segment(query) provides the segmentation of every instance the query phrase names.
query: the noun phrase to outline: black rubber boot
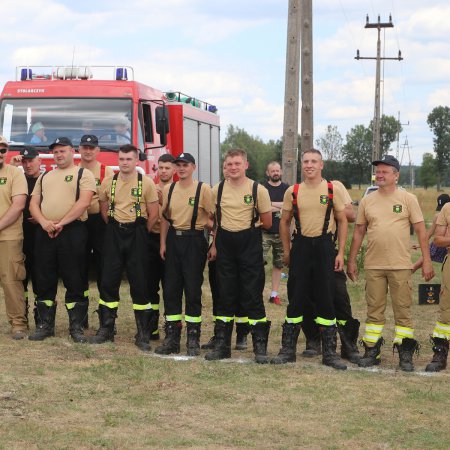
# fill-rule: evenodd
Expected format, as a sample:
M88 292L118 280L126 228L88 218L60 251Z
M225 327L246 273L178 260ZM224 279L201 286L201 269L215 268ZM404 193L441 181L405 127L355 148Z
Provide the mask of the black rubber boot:
M407 372L414 372L413 357L414 352L418 354L420 346L417 340L410 338L403 338L401 344L394 344L393 349L397 349L399 356L399 365L401 370Z
M68 313L69 319L69 329L70 335L75 343L87 343L88 341L87 337L84 334L84 329L83 324L88 314L88 304L85 302L75 302L74 307L70 309L66 308Z
M253 345L253 349L255 356L255 361L259 364L265 364L269 363L269 359L267 355L267 349L268 339L270 331L271 324L270 320L265 322L257 322L256 324L251 326L251 330Z
M432 337L431 341L433 345L433 352L434 352L432 360L426 367L425 372L437 372L445 369L447 365L447 359L449 351L449 341L446 339L436 337Z
M117 317L117 308L110 308L105 305L100 304L98 310L100 326L95 336L93 336L89 339L89 343L94 344L102 344L108 342L114 342L115 328L115 320Z
M235 349L238 350L247 350L248 345L247 344L247 337L250 331L250 325L247 323L236 323L236 344Z
M231 357L231 343L233 327L233 321L227 322L220 320L216 320L215 325L214 331L215 339L214 344L214 348L204 356L206 360L217 360L226 359Z
M163 355L176 354L180 353L180 345L182 325L181 321L173 321L167 322L166 320L165 327L165 338L160 346L155 349L155 353Z
M369 347L365 341L359 341L364 346L365 352L363 356L359 359L358 366L361 367L370 367L375 365L379 365L381 361L381 347L384 343L384 338L380 337L373 347Z
M322 350L322 363L327 366L331 367L338 370L346 370L347 367L340 357L336 354L337 340L337 330L336 326L319 326L321 336Z
M280 350L277 356L273 358L270 362L272 364L283 364L296 361L296 350L298 338L301 328L301 323L294 324L285 322L282 327L283 328L282 337L282 345Z
M89 312L88 314L89 306L89 296L85 296L86 300L87 309L85 317L83 319L82 323L82 327L84 330L88 330L89 328Z
M151 351L150 340L151 330L150 326L153 310L134 310L137 332L135 336L135 345L143 351Z
M322 354L321 347L321 343L319 327L313 319L305 318L301 325L306 341L306 347L302 354L303 357L314 357L318 356Z
M213 335L206 344L201 345L201 349L210 350L214 348L215 342L215 336Z
M360 357L359 351L357 346L357 342L359 334L360 322L354 318L347 320L345 325L338 325L338 330L341 342L341 358L345 359L351 362L351 363L358 364Z
M159 310L152 310L152 315L150 321L150 340L158 340L160 339L159 328L159 319L160 315Z
M49 337L53 337L55 335L54 330L55 325L56 307L56 303L53 303L52 306L47 306L45 302L41 301L37 301L35 309L35 316L37 320L37 325L36 329L34 333L28 336L28 339L34 341L41 341Z
M187 331L187 339L186 343L187 351L187 356L196 356L200 355L200 343L201 327L201 323L186 323Z

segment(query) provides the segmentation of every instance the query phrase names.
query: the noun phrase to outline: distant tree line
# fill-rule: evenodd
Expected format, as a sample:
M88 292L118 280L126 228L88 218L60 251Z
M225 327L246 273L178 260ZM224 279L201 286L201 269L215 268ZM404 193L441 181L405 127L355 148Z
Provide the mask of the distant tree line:
M346 135L344 139L336 126L328 125L323 134L316 139L315 146L320 149L326 162L323 174L327 179L340 179L346 186L370 184L371 180L370 168L372 159L373 133L373 121L367 126L361 124L355 125ZM402 166L400 180L401 185L407 186L411 184L411 173L413 173L414 185L427 188L436 186L438 190L443 186L450 186L450 107L438 106L431 111L427 121L433 134L434 153L424 153L421 166ZM249 164L248 177L262 182L266 179L265 170L267 163L272 160L281 161L283 143L282 139L265 142L258 137L249 135L245 130L233 125L229 125L225 138L221 145L222 158L228 149L235 148L243 148L248 152ZM395 152L390 147L397 139L402 130L401 124L394 116L382 115L381 122L380 151L382 155ZM297 177L300 179L300 164Z

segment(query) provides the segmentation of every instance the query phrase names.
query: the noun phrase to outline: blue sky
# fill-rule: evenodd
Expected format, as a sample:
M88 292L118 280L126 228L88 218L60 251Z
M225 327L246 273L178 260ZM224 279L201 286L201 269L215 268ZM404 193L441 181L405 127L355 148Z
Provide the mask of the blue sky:
M265 140L281 138L282 130L288 0L164 0L92 1L32 0L19 0L2 5L0 85L15 77L15 67L19 65L70 65L74 56L74 64L111 65L123 64L134 66L136 79L159 89L182 91L217 105L221 119L223 139L228 124L234 124ZM425 118L434 106L450 104L450 39L450 4L445 0L435 0L431 3L415 0L314 0L314 99L315 137L319 137L327 125L336 125L343 136L356 124L368 124L373 116L375 62L358 62L353 59L359 47L362 56L373 56L376 52L376 30L364 30L366 13L375 22L379 13L384 22L392 12L395 28L385 32L385 56L396 56L400 48L405 59L401 62L391 61L384 65L383 113L396 116L400 110L402 123L409 122L400 139L400 157L407 138L414 163L420 163L424 152L431 152L434 144ZM406 151L402 162L409 160Z

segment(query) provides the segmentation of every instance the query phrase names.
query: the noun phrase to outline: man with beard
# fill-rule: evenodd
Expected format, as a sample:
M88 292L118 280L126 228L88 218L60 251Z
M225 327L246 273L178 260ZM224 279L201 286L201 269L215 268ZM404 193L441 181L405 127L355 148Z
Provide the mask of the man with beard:
M22 212L26 203L27 189L25 178L18 168L5 163L8 150L8 140L0 135L0 280L4 293L6 314L12 329L12 338L16 340L23 339L26 334L28 326L25 311L24 291L22 281L25 276L24 259L22 251L22 241L23 237L22 226Z
M278 305L282 305L278 294L283 264L283 249L281 239L279 233L279 226L283 202L284 194L289 187L289 185L281 181L281 177L282 173L281 166L277 161L270 161L267 166L266 173L268 180L262 184L268 190L271 202L272 210L272 228L263 231L263 244L264 260L266 261L269 250L272 248L272 287L269 302Z

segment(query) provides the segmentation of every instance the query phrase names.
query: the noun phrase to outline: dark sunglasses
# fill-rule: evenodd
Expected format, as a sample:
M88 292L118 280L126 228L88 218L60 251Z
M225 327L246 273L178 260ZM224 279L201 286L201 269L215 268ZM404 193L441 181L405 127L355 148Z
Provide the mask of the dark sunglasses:
M5 154L8 150L9 149L4 148L0 148L0 152L1 154Z

